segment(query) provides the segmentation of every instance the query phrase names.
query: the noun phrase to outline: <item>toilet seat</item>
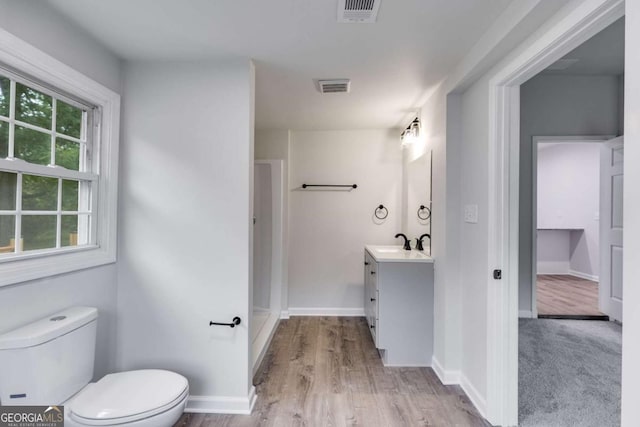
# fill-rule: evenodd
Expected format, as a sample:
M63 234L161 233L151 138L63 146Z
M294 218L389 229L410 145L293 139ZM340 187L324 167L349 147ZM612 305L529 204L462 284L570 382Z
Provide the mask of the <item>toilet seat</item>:
M83 425L100 426L131 423L158 415L171 409L183 402L188 397L188 383L185 377L173 372L161 370L138 370L107 375L97 382L88 386L77 395L69 405L69 415L75 421Z

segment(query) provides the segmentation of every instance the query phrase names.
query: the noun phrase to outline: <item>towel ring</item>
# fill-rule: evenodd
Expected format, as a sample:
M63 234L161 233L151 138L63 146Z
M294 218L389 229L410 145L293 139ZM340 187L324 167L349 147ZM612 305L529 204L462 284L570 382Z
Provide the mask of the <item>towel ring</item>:
M431 216L431 210L427 207L421 204L417 212L417 215L419 219L424 221L429 219ZM424 211L427 211L426 216L420 213Z
M388 214L388 209L381 204L375 209L374 214L374 216L378 219L382 220L387 218ZM378 214L381 213L380 215ZM383 211L383 215L382 213Z

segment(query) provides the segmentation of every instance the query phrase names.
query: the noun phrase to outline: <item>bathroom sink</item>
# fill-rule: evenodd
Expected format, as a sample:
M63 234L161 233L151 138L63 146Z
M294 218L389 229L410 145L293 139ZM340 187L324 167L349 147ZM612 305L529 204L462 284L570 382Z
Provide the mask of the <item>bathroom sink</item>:
M377 262L425 262L429 263L434 261L432 258L421 251L414 250L408 251L401 246L390 246L366 245L365 248Z
M390 248L384 247L381 247L374 249L376 252L385 254L394 253L401 253L404 251L406 251L402 248L397 247L399 248L394 247Z

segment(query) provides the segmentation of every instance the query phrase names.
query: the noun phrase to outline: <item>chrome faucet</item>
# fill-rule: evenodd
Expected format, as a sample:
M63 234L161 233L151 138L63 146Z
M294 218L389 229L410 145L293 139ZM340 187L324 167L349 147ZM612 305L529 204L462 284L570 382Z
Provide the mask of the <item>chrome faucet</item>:
M406 235L401 233L399 233L395 235L395 238L402 237L404 240L404 246L403 246L405 250L411 250L410 242Z
M426 237L431 238L430 234L425 233L418 238L416 238L416 250L420 250L420 251L424 250L423 245L423 239Z

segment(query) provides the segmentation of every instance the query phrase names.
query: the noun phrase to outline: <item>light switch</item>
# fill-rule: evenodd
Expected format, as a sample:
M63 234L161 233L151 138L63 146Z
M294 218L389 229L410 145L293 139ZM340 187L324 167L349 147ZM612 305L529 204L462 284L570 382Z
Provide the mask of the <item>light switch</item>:
M595 212L594 219L595 221L599 221L600 219L600 214L599 212Z
M465 205L464 210L464 221L467 223L477 223L478 221L478 205Z

